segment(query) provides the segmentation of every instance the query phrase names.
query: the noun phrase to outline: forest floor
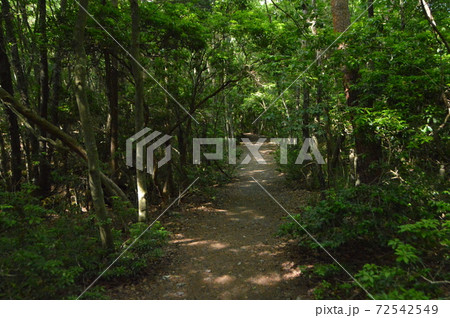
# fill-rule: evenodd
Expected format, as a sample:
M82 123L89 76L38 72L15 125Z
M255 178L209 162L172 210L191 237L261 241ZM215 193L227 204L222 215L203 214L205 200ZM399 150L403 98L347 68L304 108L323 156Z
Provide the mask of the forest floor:
M298 269L299 265L312 266L318 262L313 255L302 255L294 241L275 236L280 225L288 215L270 198L252 178L257 180L291 213L299 213L301 209L315 194L304 190L296 190L289 187L283 175L276 170L276 164L273 155L277 145L266 143L259 149L267 164L258 164L254 159L247 165L241 165L233 182L217 188L216 199L208 203L197 203L193 202L180 206L178 211L169 211L162 220L162 225L171 232L171 238L163 259L150 269L149 273L132 282L109 288L108 295L113 299L311 299L313 284Z

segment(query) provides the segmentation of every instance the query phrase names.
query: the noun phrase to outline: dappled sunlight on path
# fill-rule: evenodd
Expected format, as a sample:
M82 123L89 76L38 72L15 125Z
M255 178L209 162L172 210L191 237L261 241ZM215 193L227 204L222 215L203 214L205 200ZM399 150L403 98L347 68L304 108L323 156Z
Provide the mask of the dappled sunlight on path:
M286 215L259 187L252 177L262 184L293 212L307 201L308 191L287 189L282 174L277 171L273 156L276 146L268 143L262 146L260 151L267 164L258 164L253 160L247 165L240 166L238 174L234 181L218 189L217 199L213 204L191 207L174 216L167 216L162 223L173 233L164 265L156 276L146 277L135 283L118 287L111 291L111 297L127 299L304 299L309 297L307 283L297 265L309 265L291 252L294 243L274 236Z

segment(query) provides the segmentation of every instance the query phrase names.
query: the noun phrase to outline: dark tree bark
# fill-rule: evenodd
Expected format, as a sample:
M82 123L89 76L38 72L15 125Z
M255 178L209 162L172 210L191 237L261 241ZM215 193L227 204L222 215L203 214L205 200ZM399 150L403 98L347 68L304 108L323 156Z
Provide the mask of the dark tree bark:
M1 168L0 175L4 180L8 180L8 176L7 176L9 169L8 163L9 164L7 152L6 151L6 147L2 132L0 132L0 148Z
M106 84L107 96L109 104L108 138L109 144L109 153L110 175L113 180L115 180L117 176L118 164L116 154L118 147L118 136L119 114L119 81L118 62L115 56L117 56L117 50L115 46L111 46L104 50L105 62ZM110 0L112 5L117 8L118 4L118 0ZM107 0L103 0L103 5L107 5Z
M40 115L46 120L48 116L49 92L49 83L48 60L48 52L47 25L46 21L47 17L46 0L39 0L38 4L39 20L38 26L40 37L40 43L39 47L40 55L40 71L39 75L40 93L39 103ZM47 155L48 147L44 139L40 144L39 165L39 171L38 186L39 184L41 194L45 196L50 192L51 183L50 178L50 168L49 159ZM45 130L41 130L41 134L45 139L46 135Z
M20 136L18 123L16 115L9 109L5 109L9 123L9 130L11 146L11 162L10 166L12 175L9 187L9 190L14 191L20 190L22 169L22 163L20 141ZM3 22L4 21L3 12L0 16L0 87L12 95L14 94L12 80L10 63L7 55L5 37L4 39Z
M368 10L368 17L370 18L374 17L374 0L367 0Z
M58 109L61 99L63 90L62 81L62 70L63 48L63 41L60 39L57 44L55 55L53 61L53 71L51 77L51 91L49 103L49 114L52 124L53 122L56 126L59 122ZM58 23L63 24L66 16L67 0L61 0L60 5L60 9L57 15L57 19Z
M344 32L350 24L350 13L348 5L348 0L331 0L331 7L333 19L333 27L335 32Z

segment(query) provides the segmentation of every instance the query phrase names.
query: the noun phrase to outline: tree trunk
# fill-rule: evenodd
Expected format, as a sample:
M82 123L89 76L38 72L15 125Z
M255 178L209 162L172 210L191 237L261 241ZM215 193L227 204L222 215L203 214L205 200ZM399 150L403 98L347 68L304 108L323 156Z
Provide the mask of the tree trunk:
M368 10L368 17L370 18L374 17L374 0L367 0Z
M107 91L107 95L109 103L109 112L110 122L108 134L109 134L109 159L111 176L114 180L117 175L118 164L117 163L116 152L118 148L118 88L118 70L117 72L118 63L110 52L106 49L105 54L106 82Z
M333 23L334 31L337 32L344 32L350 24L350 13L348 5L348 0L331 0L331 7L333 19Z
M109 137L109 154L110 174L112 179L116 181L118 165L116 153L118 148L118 133L119 101L119 81L118 62L116 58L117 51L114 45L104 50L105 58L106 86L109 105L109 129L108 133ZM118 0L111 0L112 5L117 8L118 4ZM106 0L102 1L106 5Z
M10 166L12 175L9 187L9 190L14 191L20 190L22 169L22 167L19 127L16 115L9 109L5 109L6 113L8 117L11 146L11 162ZM6 50L6 46L3 29L3 11L0 17L0 87L2 88L10 94L13 95L13 88L10 65Z
M59 41L57 44L57 48L55 54L53 65L52 80L51 87L52 87L49 113L51 117L52 122L56 124L58 121L58 108L61 97L62 87L62 80L61 76L62 72L62 62L63 54L62 56L63 48L63 41ZM61 24L64 23L64 19L66 18L67 0L61 0L60 5L60 10L57 16L57 22Z
M8 180L8 176L7 175L9 170L8 161L8 156L6 150L5 142L3 136L3 134L4 133L0 132L0 152L1 166L0 177L4 179L4 180Z
M303 138L310 138L310 132L309 128L310 122L309 110L310 106L310 94L309 85L306 83L304 83L302 89L303 96L302 109L302 130Z
M40 55L40 72L39 77L40 91L39 108L41 117L47 120L48 113L49 91L48 57L47 48L48 43L47 36L47 30L46 21L47 15L46 4L46 0L39 0L38 4L39 20L38 26L40 41L39 47ZM42 140L40 144L39 165L39 171L38 186L39 184L41 194L45 196L50 192L50 166L47 155L47 144L45 140ZM42 137L46 138L46 131L41 130Z
M378 181L381 175L381 171L379 167L379 163L381 155L381 144L372 128L364 124L357 124L353 117L353 124L356 156L357 160L355 184L366 183L372 183ZM343 69L344 77L344 87L346 96L347 106L353 109L361 106L359 103L359 90L355 87L360 77L358 68L351 69L345 66ZM331 0L334 32L344 32L350 25L350 13L348 5L348 0Z
M140 41L139 39L140 35L139 26L140 22L139 11L139 6L137 0L130 0L132 26L132 30L131 43L132 41L131 53L134 58L132 61L132 69L136 87L135 88L135 131L137 132L143 129L145 123L144 118L143 95L143 75L142 70L136 61L139 61L140 57ZM137 194L138 196L138 221L147 221L147 187L146 172L136 169Z
M87 14L82 8L79 8L76 22L74 32L75 72L74 70L75 88L75 94L79 111L81 124L84 134L84 138L87 155L89 179L89 185L93 202L99 225L101 242L104 247L110 250L114 248L113 243L113 239L107 217L103 191L101 181L98 153L95 138L92 119L90 113L86 91L86 70L87 60L84 48L84 43L85 37L84 30L86 26ZM86 10L88 5L88 0L81 0L80 3Z

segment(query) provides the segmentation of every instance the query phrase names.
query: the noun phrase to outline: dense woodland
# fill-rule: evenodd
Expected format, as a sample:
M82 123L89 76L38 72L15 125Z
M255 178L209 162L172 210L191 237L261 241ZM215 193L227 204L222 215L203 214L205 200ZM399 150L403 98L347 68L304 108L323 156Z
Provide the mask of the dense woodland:
M321 165L313 161L300 165L293 164L303 143L290 147L288 165L278 165L291 186L306 189L319 195L295 218L329 251L340 256L355 250L365 251L358 262L343 258L346 266L376 299L428 299L449 297L449 201L450 33L449 2L441 0L157 0L153 1L121 0L1 0L0 42L0 299L74 299L149 226L170 203L198 196L208 200L213 196L211 185L231 182L236 168L224 161L203 161L201 165L192 165L192 137L240 138L244 133L274 137L314 138L327 164ZM163 255L170 233L157 221L82 298L103 299L106 281L112 284L131 278L136 279ZM172 161L150 174L125 165L125 140L145 127L173 136L166 144L172 146ZM331 261L304 271L317 283L315 298L364 298L369 297ZM292 219L287 218L276 235L294 238L302 251L321 250ZM199 176L198 180L186 193L182 192Z

